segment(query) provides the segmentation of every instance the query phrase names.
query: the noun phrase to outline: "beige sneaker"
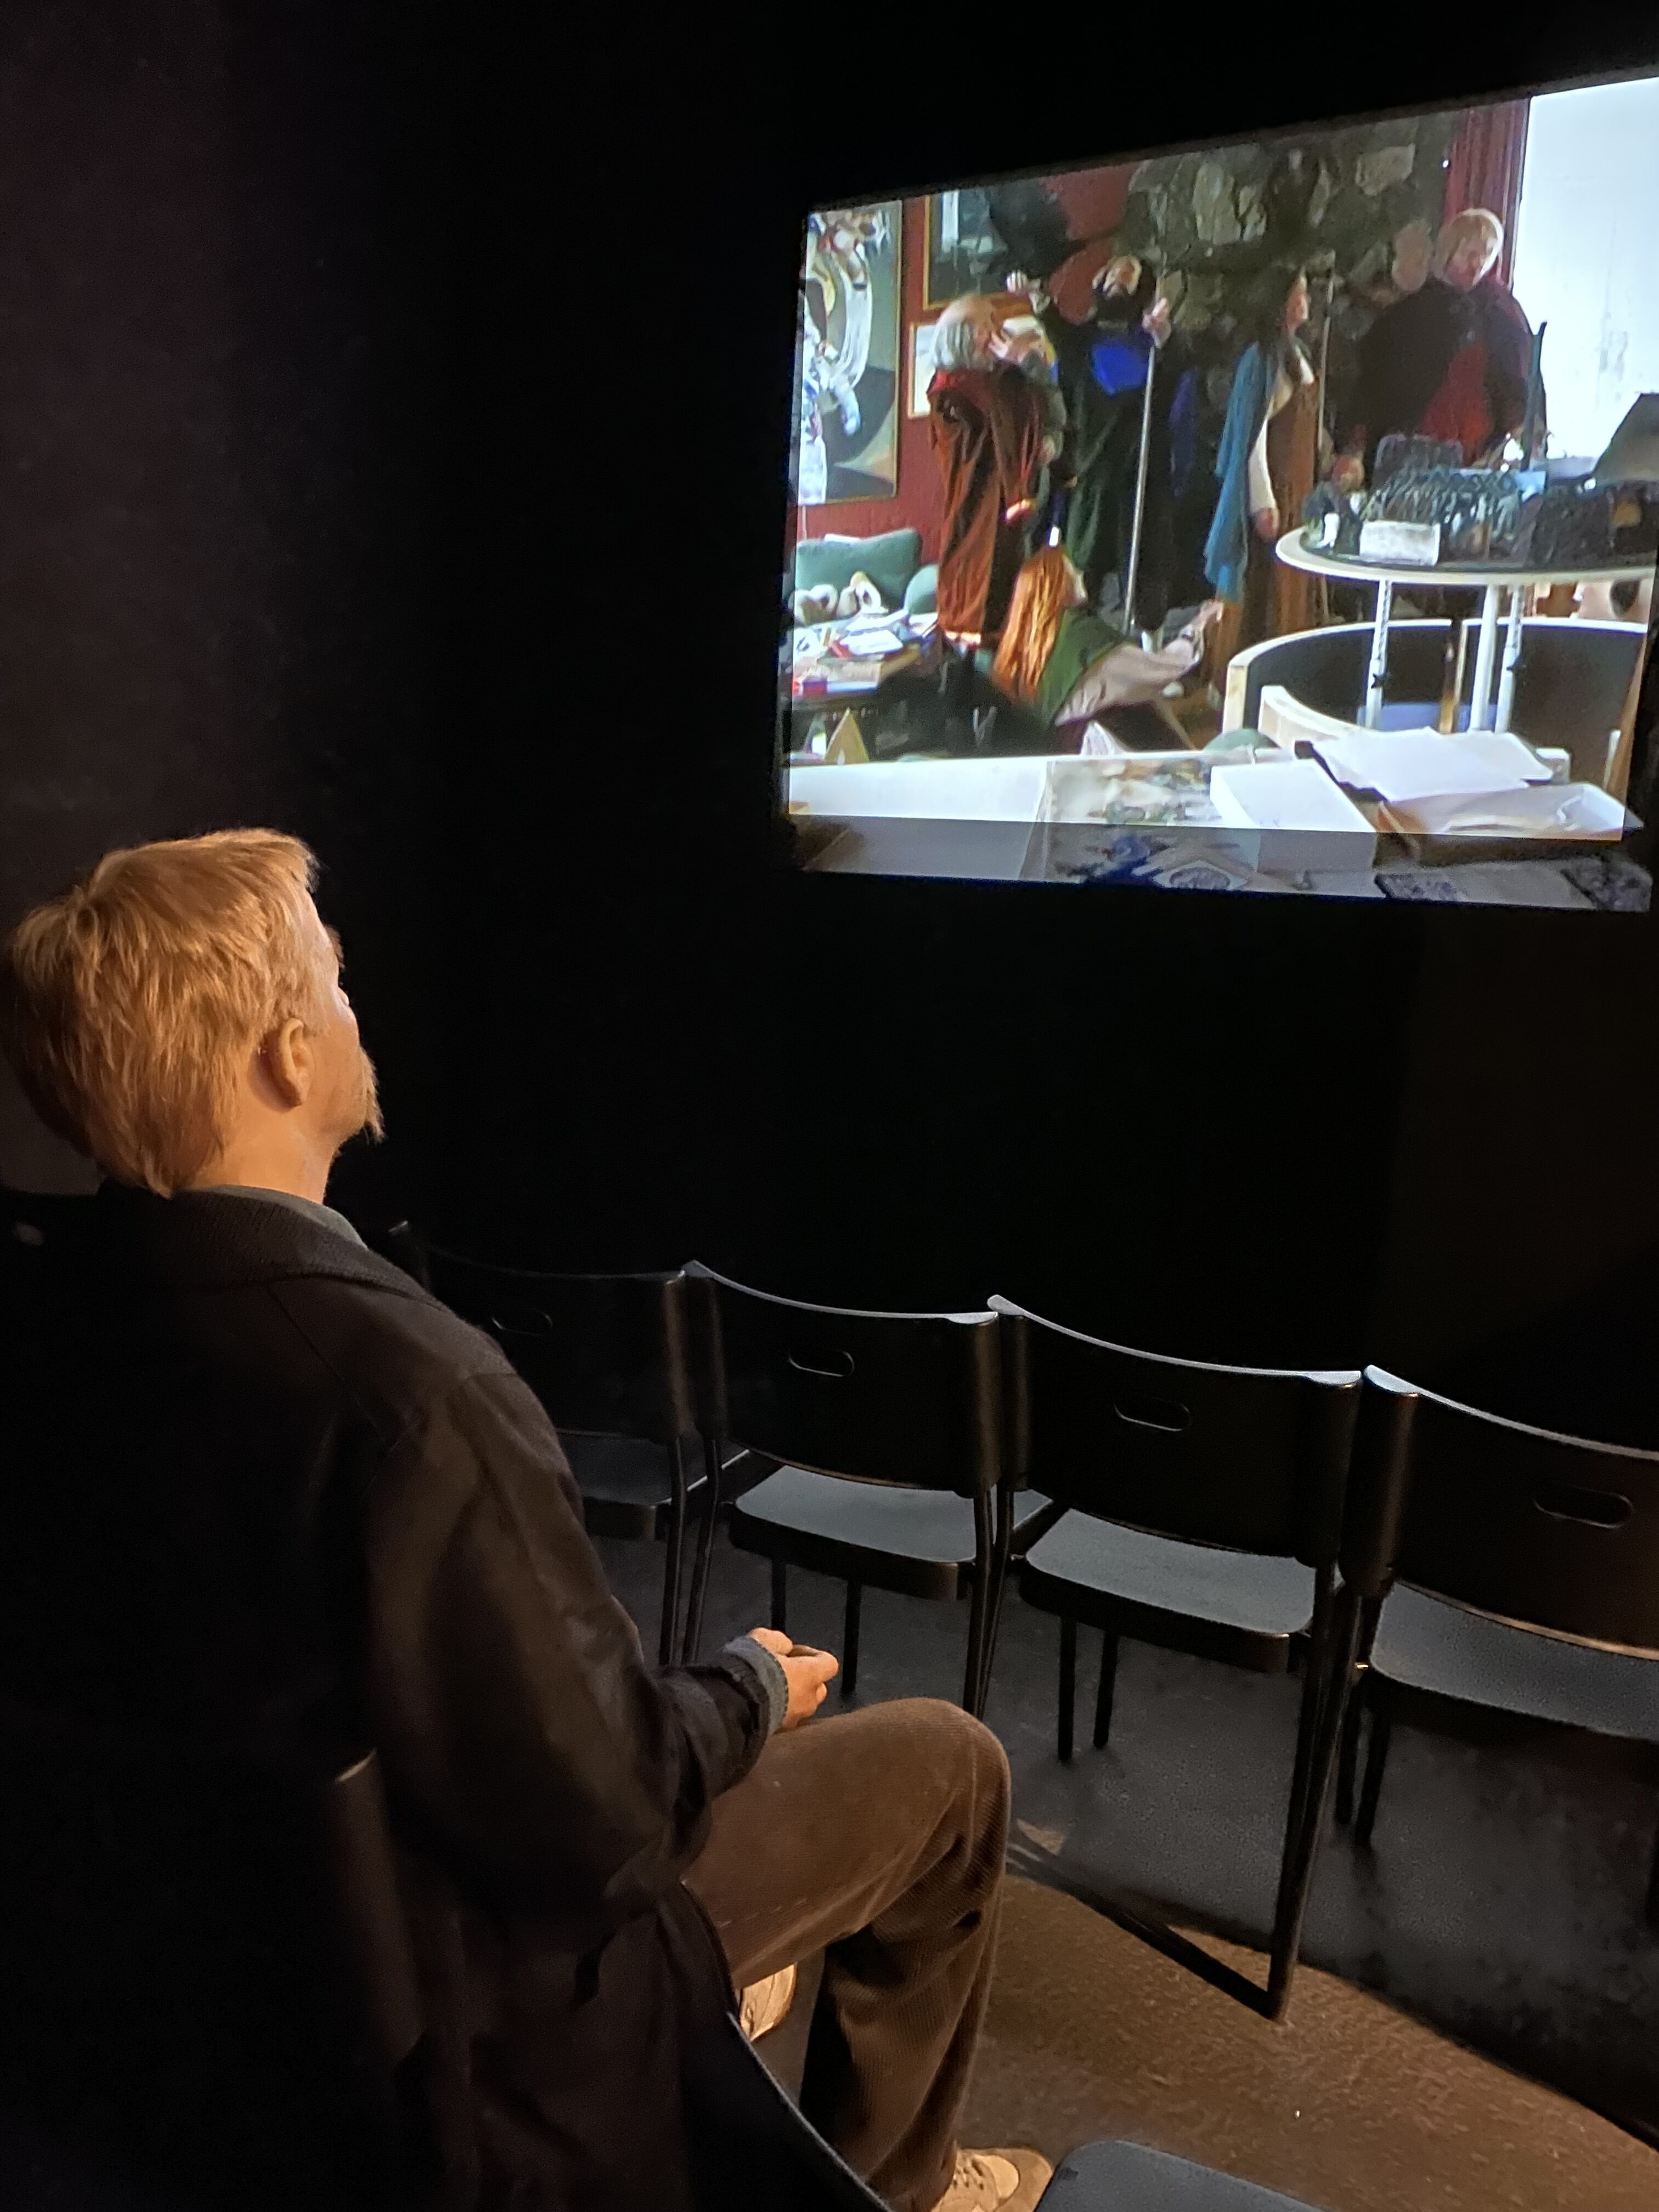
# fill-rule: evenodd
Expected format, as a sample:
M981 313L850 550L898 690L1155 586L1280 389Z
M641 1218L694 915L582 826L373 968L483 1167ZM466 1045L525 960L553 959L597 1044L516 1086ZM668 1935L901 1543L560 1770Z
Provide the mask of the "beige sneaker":
M1052 2166L1038 2153L1031 2149L1003 2148L994 2151L957 2151L952 2181L936 2205L933 2212L1032 2212L1052 2176Z
M793 1964L744 1990L740 1993L739 2021L745 2036L752 2042L779 2027L788 2014L797 1984L797 1966Z

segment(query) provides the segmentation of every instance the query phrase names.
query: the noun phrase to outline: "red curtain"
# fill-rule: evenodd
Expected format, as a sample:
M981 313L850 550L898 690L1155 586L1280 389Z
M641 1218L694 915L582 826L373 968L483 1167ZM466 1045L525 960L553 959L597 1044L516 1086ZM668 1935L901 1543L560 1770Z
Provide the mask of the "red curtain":
M1478 107L1467 112L1449 151L1443 212L1447 219L1470 207L1485 207L1498 216L1504 227L1504 243L1497 273L1506 284L1510 279L1526 147L1530 102L1525 100Z

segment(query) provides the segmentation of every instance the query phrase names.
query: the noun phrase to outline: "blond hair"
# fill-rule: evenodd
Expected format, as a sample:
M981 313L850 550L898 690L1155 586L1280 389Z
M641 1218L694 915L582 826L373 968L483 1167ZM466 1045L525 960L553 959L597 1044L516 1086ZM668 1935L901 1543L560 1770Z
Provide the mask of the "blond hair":
M1065 611L1079 605L1085 598L1079 572L1061 547L1050 544L1024 562L1014 585L1009 612L993 670L994 680L1014 700L1030 703L1036 696Z
M223 1149L230 1133L240 1060L287 1019L319 1022L328 981L311 896L317 863L300 841L270 830L235 830L111 852L69 890L26 915L0 952L0 1042L41 1118L118 1180L169 1195L192 1182Z
M1455 253L1467 238L1477 233L1484 234L1491 245L1493 262L1502 254L1504 239L1504 227L1500 218L1491 210L1478 207L1464 210L1449 219L1442 228L1436 241L1431 262L1431 273L1437 277L1443 276Z

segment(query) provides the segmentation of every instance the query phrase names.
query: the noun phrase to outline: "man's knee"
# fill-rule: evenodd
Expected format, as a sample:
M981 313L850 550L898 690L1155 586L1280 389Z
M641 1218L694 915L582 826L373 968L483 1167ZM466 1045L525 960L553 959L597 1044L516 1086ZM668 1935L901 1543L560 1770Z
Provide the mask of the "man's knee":
M1012 1796L1012 1779L1006 1753L992 1730L958 1705L939 1698L899 1699L869 1711L885 1712L910 1741L914 1751L924 1756L947 1784L953 1797L970 1796L980 1815L975 1826L998 1826L1006 1830Z

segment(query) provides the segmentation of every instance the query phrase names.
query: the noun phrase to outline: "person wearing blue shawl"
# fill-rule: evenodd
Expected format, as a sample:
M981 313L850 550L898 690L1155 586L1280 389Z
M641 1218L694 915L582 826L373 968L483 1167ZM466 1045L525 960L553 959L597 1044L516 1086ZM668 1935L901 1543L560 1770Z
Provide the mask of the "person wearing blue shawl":
M1205 550L1206 575L1228 611L1217 628L1212 665L1219 672L1237 653L1253 643L1314 626L1312 579L1278 561L1273 549L1279 536L1296 524L1318 471L1320 428L1316 376L1297 334L1308 319L1310 300L1304 270L1273 271L1261 287L1249 322L1250 341L1236 368L1216 466L1220 492Z

